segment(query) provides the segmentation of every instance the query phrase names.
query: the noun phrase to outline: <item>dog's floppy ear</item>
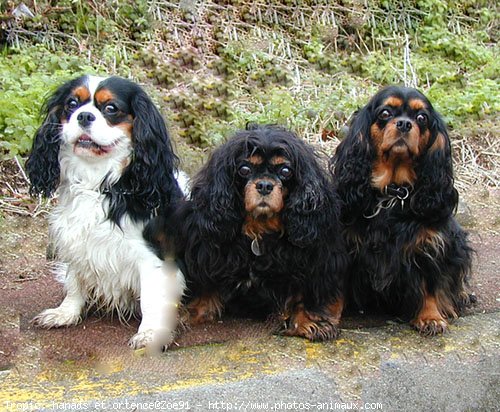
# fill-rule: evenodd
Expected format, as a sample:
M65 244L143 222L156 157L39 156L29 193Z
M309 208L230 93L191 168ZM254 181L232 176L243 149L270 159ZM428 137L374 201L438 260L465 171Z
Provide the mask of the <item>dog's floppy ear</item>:
M333 192L331 183L321 168L312 148L297 138L295 144L287 157L292 157L296 183L288 196L284 212L286 231L289 241L298 246L303 247L319 241L337 228L339 213L338 202Z
M118 224L124 213L128 212L134 219L148 219L156 211L161 214L172 200L182 195L174 175L178 165L178 159L174 154L165 122L155 105L144 91L139 86L131 99L131 104L134 117L132 135L133 152L131 162L122 175L118 182L107 190L110 200L109 218Z
M371 189L371 184L372 164L375 157L375 151L372 144L370 134L370 128L373 121L373 108L371 102L355 114L350 124L348 135L339 145L334 156L330 162L330 169L334 176L334 184L337 192L344 203L344 208L343 217L346 222L353 220L367 208L370 197Z
M44 117L43 123L35 134L31 152L26 162L26 167L30 182L30 194L34 196L40 194L49 197L53 194L59 183L60 173L59 156L59 152L61 144L60 135L62 126L61 123L61 118L64 108L64 100L72 86L72 83L68 83L58 88L46 101L41 112Z
M241 143L239 139L232 139L214 151L208 161L196 176L192 185L191 198L194 210L196 211L198 222L202 235L230 238L236 237L241 229L238 224L242 219L240 202L237 201L239 195L234 180L235 176L237 151L241 149Z
M458 203L458 193L454 186L451 145L446 126L443 120L435 110L431 109L430 128L431 134L428 147L421 157L416 167L417 179L415 183L415 189L411 199L410 206L412 211L418 216L424 217L427 220L433 220L438 221L450 216L455 209Z

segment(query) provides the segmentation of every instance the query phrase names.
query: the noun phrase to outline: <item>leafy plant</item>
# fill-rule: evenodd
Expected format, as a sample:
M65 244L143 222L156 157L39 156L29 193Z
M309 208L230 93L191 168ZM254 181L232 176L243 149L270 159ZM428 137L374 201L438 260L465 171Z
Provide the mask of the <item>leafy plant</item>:
M89 61L88 65L106 72L130 76L150 86L168 116L175 135L189 144L205 147L218 144L229 131L250 121L284 123L306 135L335 135L353 112L381 87L388 84L417 84L453 126L497 115L499 94L495 87L499 74L497 21L499 16L494 0L467 0L458 2L451 0L384 0L329 2L302 2L298 8L293 1L250 2L246 0L193 2L158 2L119 0L102 2L65 0L56 3L42 0L37 2L39 12L35 18L15 22L25 27L11 44L19 44L23 51L12 50L0 57L0 73L5 92L0 98L0 135L4 156L27 151L34 128L39 121L37 115L41 95L60 80L88 70L80 67L81 61Z
M83 65L78 58L69 57L61 53L55 54L49 54L47 50L42 47L33 47L20 50L4 50L0 56L0 81L4 91L0 95L0 157L9 158L19 154L24 154L30 149L33 136L41 120L39 115L44 99L52 89L65 80L92 69Z

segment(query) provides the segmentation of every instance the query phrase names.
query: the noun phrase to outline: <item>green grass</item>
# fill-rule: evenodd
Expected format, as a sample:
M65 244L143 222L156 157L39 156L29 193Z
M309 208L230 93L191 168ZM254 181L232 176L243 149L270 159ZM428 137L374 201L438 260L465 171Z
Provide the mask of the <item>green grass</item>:
M231 132L250 121L286 124L314 142L324 136L335 137L353 112L367 101L376 90L387 84L417 85L427 95L453 128L457 129L472 122L497 122L499 107L499 54L495 24L499 17L498 8L493 0L462 1L434 0L398 1L394 0L346 1L341 5L328 2L304 2L284 1L254 2L239 0L170 3L132 2L123 1L102 3L63 0L56 9L47 1L37 1L38 17L15 22L20 30L0 56L0 79L4 91L0 96L0 149L4 158L26 153L40 121L38 113L45 95L59 83L84 72L111 73L131 77L145 85L168 119L175 136L182 144L209 147L220 144ZM3 2L0 11L6 12Z

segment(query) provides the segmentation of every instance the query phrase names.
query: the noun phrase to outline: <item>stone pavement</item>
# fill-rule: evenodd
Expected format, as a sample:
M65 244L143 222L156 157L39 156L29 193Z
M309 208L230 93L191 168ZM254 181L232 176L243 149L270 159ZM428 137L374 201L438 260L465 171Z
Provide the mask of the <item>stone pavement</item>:
M112 410L297 410L331 410L362 407L388 411L442 411L499 410L500 392L500 313L495 312L464 317L455 322L448 334L432 338L419 336L405 324L390 323L384 326L362 329L345 329L337 341L326 343L311 343L301 339L276 336L263 336L228 342L175 349L157 357L149 357L140 351L134 353L124 348L122 352L107 356L63 362L44 360L38 364L20 363L0 375L0 410L59 410L63 409ZM26 348L26 358L30 360L39 349L40 340L35 337Z

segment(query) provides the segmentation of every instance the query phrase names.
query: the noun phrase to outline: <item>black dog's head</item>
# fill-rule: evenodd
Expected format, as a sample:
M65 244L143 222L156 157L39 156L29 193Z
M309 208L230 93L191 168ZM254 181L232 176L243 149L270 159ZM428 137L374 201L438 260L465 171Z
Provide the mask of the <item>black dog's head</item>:
M437 145L432 149L444 148L446 143L445 136L439 133L446 129L441 124L441 120L426 97L414 88L390 87L384 89L374 96L369 104L370 108L363 111L364 121L369 123L369 135L376 152L377 162L372 178L375 185L380 188L384 188L387 184L391 183L389 170L394 170L397 162L408 164L407 173L394 176L394 183L401 184L413 184L416 178L415 174L410 169L420 157L425 155L430 147Z
M191 199L202 217L202 226L207 235L230 238L242 233L251 238L260 238L264 233L277 232L285 233L290 240L299 245L307 244L318 238L322 224L328 227L328 216L336 212L328 180L319 165L312 148L290 131L277 126L258 126L252 125L245 130L237 132L230 140L215 151L210 159L194 180Z
M341 196L347 205L346 209L363 212L365 207L369 207L370 193L375 189L382 192L390 185L411 187L413 191L412 202L413 211L417 214L431 214L439 209L447 214L456 206L457 197L453 185L451 147L445 124L428 99L416 89L396 86L389 86L378 92L355 116L351 124L349 135L339 146L333 162L336 182Z

